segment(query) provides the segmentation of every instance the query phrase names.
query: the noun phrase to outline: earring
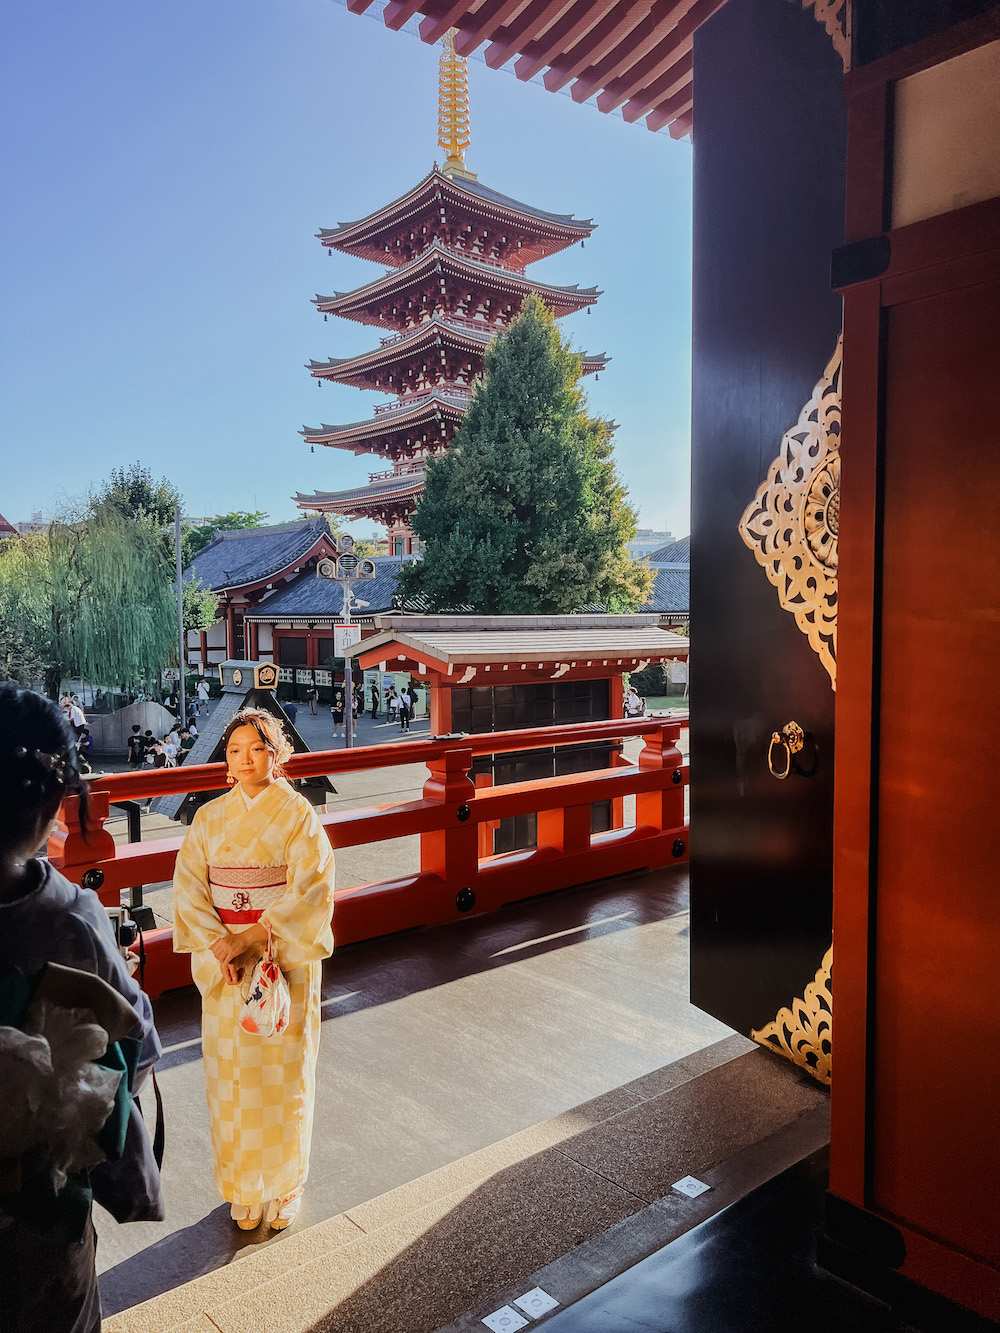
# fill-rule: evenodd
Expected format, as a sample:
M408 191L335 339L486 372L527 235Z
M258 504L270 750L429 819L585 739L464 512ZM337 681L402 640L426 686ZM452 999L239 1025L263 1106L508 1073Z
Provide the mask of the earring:
M235 785L235 778L231 774L227 774L226 781L229 786Z

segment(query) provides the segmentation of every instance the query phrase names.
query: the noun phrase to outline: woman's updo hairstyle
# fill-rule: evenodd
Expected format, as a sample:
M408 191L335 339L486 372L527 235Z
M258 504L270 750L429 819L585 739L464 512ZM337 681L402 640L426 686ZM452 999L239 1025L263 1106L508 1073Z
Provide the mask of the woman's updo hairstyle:
M257 732L261 740L274 756L273 772L276 777L284 777L282 765L291 757L293 751L292 746L285 734L279 720L272 714L264 709L253 707L246 707L236 713L227 726L223 736L223 751L228 750L229 741L234 731L243 726L252 726Z
M86 833L88 808L88 786L81 776L76 742L62 709L49 699L31 691L4 684L0 691L0 843L12 844L25 835L49 805L69 794L79 794L81 825Z

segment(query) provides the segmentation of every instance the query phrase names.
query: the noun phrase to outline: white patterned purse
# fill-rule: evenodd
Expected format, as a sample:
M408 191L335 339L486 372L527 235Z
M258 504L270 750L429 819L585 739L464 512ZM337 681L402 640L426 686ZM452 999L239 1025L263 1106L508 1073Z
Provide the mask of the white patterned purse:
M288 984L274 958L270 925L264 953L254 966L243 992L243 1003L239 1018L239 1026L247 1033L267 1038L278 1036L287 1028L290 1017L291 1002Z

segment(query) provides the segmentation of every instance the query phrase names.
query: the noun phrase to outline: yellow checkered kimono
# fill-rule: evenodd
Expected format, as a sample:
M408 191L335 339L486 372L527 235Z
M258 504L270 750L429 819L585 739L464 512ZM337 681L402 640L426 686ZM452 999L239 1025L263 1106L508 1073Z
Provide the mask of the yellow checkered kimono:
M239 787L199 809L177 857L174 884L174 948L192 954L192 975L203 997L203 1052L217 1184L225 1201L252 1206L285 1196L303 1185L308 1171L320 1023L321 961L333 951L334 858L328 839L312 806L283 779L277 779L248 808ZM292 995L289 1027L275 1039L246 1034L237 1024L242 1001L241 986L226 985L210 946L227 931L239 931L255 920L271 924L276 956Z

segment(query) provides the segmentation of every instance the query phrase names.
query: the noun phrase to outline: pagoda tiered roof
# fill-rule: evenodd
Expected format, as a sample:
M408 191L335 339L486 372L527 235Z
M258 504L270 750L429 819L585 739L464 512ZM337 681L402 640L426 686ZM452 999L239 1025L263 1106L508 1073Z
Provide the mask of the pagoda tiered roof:
M385 392L400 393L412 387L412 381L436 375L440 378L453 379L457 356L471 356L461 369L467 374L467 382L482 369L483 352L498 330L484 322L459 321L436 317L414 328L383 340L380 348L348 357L308 362L308 369L314 378ZM604 368L609 358L604 355L581 353L583 374L593 373Z
M468 177L456 176L436 168L410 191L361 219L319 231L318 236L324 246L392 266L405 265L444 231L446 237L482 243L485 225L487 243L498 247L507 263L520 267L557 252L591 235L596 223L541 210L502 194ZM469 219L478 224L471 232Z
M468 408L468 395L454 392L433 391L426 394L414 395L412 400L390 405L363 421L341 425L322 424L318 427L304 427L300 432L307 443L350 450L357 454L372 453L385 458L412 457L415 453L430 452L447 444Z
M421 467L374 476L368 485L337 492L315 492L311 495L300 493L293 497L300 508L336 513L352 519L369 518L389 526L407 517L413 510L416 500L424 489L425 470Z
M449 301L455 306L489 304L491 317L498 322L514 317L526 296L536 292L559 318L593 304L601 294L597 287L557 286L529 279L517 269L473 259L435 242L412 262L354 290L313 298L318 310L369 324L383 324L403 331L414 318L425 313L461 314L461 310L446 308ZM507 301L494 307L494 298Z

